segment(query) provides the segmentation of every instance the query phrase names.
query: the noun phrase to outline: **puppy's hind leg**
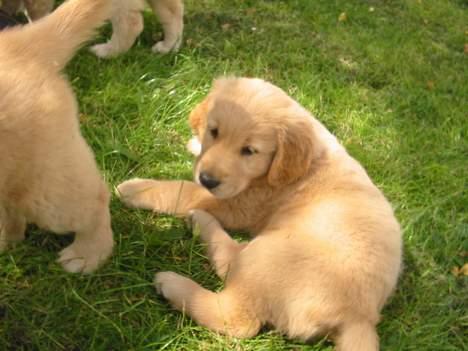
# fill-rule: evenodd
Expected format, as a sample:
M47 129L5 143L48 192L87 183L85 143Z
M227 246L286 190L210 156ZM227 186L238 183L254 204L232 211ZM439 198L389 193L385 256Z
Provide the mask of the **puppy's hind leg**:
M111 38L108 42L92 46L90 49L96 56L103 58L112 58L130 49L134 43L136 39L141 33L144 27L143 18L141 12L143 9L143 3L139 0L115 0L114 5L114 12L111 19L113 31Z
M4 252L7 249L12 245L23 240L24 240L26 227L26 219L19 213L9 208L0 208L0 253Z
M160 41L153 46L152 51L158 53L164 54L173 51L177 51L181 45L183 33L183 5L182 0L149 0L150 4L154 12L158 16L163 27L164 35L164 40Z
M78 227L75 232L75 239L73 243L60 252L58 262L62 264L63 268L67 271L73 273L90 273L96 269L111 255L113 244L112 232L110 224L110 216L107 201L103 199L102 204L97 208L87 213L85 209L83 215L83 224ZM107 197L107 193L102 195Z
M110 194L104 181L101 177L92 153L83 138L79 137L64 139L60 144L62 148L54 148L50 153L50 159L55 160L44 171L47 175L46 179L47 183L41 189L44 193L35 195L39 199L46 199L46 201L35 202L34 212L36 217L33 222L56 233L75 233L75 239L72 244L61 251L58 260L66 271L74 273L90 273L99 267L112 253L113 243L109 209Z
M261 323L257 318L248 301L244 301L241 294L237 294L228 288L218 293L215 293L205 289L193 281L187 278L172 272L161 272L156 274L154 282L158 292L168 299L172 306L182 312L186 313L199 324L217 332L240 338L248 338L256 335L261 327Z
M199 228L201 240L207 245L207 251L208 257L218 276L222 279L224 279L229 271L230 264L247 245L247 243L239 243L232 239L228 234L221 226L219 222L210 214L201 210L193 210L191 213L192 226L194 229L198 227Z

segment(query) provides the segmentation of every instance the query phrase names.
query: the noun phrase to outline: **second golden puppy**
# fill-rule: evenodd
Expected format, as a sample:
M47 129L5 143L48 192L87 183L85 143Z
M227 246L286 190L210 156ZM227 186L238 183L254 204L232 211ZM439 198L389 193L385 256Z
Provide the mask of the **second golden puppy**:
M171 272L157 273L155 280L156 289L176 308L187 313L199 323L215 331L239 337L255 336L263 325L271 325L290 337L305 340L321 335L330 335L341 351L378 351L377 325L382 308L395 287L401 266L401 238L399 225L387 200L372 182L360 164L352 158L327 129L280 89L260 79L218 79L208 97L195 109L190 118L191 125L202 145L195 167L195 183L184 181L159 181L136 179L122 183L118 188L122 201L131 206L192 217L194 224L200 228L201 238L207 245L208 256L218 276L226 281L224 289L217 293L205 289L190 279ZM248 229L256 237L248 243L237 243L222 228Z
M143 30L144 24L142 12L145 6L145 0L113 0L113 7L112 24L113 32L109 41L105 43L95 45L90 49L98 56L104 58L114 57L128 50L133 44ZM164 39L156 43L152 49L153 52L165 54L171 51L177 51L181 45L183 32L183 4L182 0L147 0L155 14L159 17L164 33Z
M80 133L77 104L72 89L60 72L81 44L91 37L95 29L110 16L112 0L69 0L50 15L28 25L4 30L0 34L0 193L0 253L16 242L23 240L27 222L35 223L40 227L58 233L75 232L75 241L60 253L59 261L66 270L72 272L92 272L111 255L113 244L109 210L109 194L105 183L101 177L92 152Z

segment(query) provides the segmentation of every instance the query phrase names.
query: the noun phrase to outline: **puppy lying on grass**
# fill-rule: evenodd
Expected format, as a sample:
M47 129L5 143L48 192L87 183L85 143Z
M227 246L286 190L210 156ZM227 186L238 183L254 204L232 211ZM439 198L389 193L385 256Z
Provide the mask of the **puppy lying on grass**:
M31 222L42 228L58 233L75 232L75 241L60 253L59 261L68 272L92 272L111 255L113 244L110 222L108 189L101 177L92 152L80 133L77 104L71 87L60 72L81 44L92 36L95 28L102 24L110 15L112 0L69 0L50 15L29 25L13 27L0 32L0 153L1 157L0 176L0 253L11 245L24 239L26 223Z
M215 331L238 337L255 336L263 325L268 324L292 338L305 340L322 335L331 335L340 351L378 350L377 326L382 308L395 287L401 266L401 238L399 225L387 200L372 182L360 164L353 159L326 128L279 88L259 79L230 78L217 80L207 98L191 113L190 123L201 143L201 151L195 163L195 183L186 181L161 181L136 179L123 182L118 188L121 200L129 206L190 217L200 229L201 239L207 246L208 256L218 276L226 281L224 289L217 293L209 291L187 278L172 272L156 273L155 287L176 308L188 314L200 324ZM248 229L255 236L249 243L237 243L222 228Z

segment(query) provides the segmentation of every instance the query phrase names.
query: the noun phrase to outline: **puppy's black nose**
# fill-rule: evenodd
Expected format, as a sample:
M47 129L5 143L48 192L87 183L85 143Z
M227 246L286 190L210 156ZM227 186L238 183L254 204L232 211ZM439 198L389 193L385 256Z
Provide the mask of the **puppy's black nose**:
M207 173L203 172L201 172L199 176L199 180L202 185L208 189L212 189L217 187L220 183L221 182Z

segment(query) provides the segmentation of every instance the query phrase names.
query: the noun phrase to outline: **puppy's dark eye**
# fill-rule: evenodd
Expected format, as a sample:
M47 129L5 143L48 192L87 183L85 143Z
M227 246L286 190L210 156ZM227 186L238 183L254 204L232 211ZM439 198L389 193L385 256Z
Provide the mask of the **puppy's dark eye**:
M211 137L212 136L215 140L218 136L218 129L216 128L214 128L210 130Z
M241 148L241 154L244 156L250 156L258 152L253 148L249 146L248 146Z

